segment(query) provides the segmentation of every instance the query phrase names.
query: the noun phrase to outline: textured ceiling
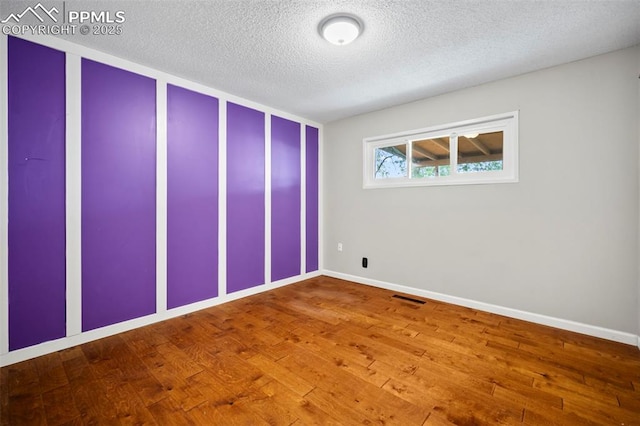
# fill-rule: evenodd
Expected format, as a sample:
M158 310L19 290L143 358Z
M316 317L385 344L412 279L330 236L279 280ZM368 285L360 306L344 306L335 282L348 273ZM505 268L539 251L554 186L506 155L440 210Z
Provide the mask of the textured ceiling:
M326 122L588 57L640 43L640 0L577 1L545 0L392 1L388 0L310 1L66 1L66 9L125 11L124 33L119 36L66 36L68 40L320 122ZM348 12L361 18L365 26L363 35L350 45L341 47L331 45L320 38L316 27L325 16L339 12ZM0 0L2 16L35 2L19 2ZM57 2L42 0L45 5Z

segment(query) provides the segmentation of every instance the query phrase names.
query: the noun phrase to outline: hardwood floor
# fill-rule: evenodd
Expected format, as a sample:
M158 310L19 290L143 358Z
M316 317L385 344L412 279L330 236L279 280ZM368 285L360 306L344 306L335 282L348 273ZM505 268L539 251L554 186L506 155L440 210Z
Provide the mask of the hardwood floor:
M1 425L151 424L166 425L304 425L355 424L440 425L550 424L571 425L640 425L640 352L637 348L430 300L422 305L392 297L393 292L325 277L320 277L10 366L1 369Z

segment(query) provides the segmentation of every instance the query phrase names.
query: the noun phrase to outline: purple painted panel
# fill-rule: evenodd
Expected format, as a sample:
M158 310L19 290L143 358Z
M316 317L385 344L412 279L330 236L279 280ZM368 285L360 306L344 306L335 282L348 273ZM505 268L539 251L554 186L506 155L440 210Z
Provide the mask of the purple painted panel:
M318 267L319 225L319 185L318 187L319 175L318 171L319 163L318 129L310 126L306 126L306 226L306 272L318 271Z
M301 235L300 231L301 193L301 181L300 158L301 153L300 138L300 124L280 117L272 116L271 133L271 185L272 206L271 227L271 261L271 279L274 281L299 275L301 271Z
M8 207L9 349L14 350L62 337L66 335L65 230L65 53L13 37L8 37L8 108L9 202Z
M85 331L155 313L155 243L156 139L155 80L83 58L82 66L82 327Z
M264 284L265 206L265 113L232 103L227 103L227 292L230 293Z
M168 184L167 191L167 239L167 304L169 309L217 296L218 272L218 99L168 84L167 93Z

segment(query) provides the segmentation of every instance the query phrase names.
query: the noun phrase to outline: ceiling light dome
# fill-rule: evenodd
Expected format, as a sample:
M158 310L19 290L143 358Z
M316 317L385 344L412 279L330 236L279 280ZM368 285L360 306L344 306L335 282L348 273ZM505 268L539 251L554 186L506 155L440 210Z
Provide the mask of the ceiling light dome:
M345 14L340 14L338 15L333 15L326 18L320 23L319 31L323 38L335 45L345 45L350 43L358 37L362 31L362 26L360 20L353 16Z

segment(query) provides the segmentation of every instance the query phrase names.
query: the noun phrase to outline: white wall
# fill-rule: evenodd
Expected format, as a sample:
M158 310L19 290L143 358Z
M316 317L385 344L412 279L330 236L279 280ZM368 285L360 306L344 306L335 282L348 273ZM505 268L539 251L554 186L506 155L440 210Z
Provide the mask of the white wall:
M640 332L638 299L639 173L639 105L638 84L640 46L332 123L324 127L324 266L326 270L425 290L636 335ZM362 138L480 117L515 110L520 110L520 183L504 184L362 190ZM360 267L360 258L369 257L369 269ZM338 241L344 244L343 252L336 251Z

